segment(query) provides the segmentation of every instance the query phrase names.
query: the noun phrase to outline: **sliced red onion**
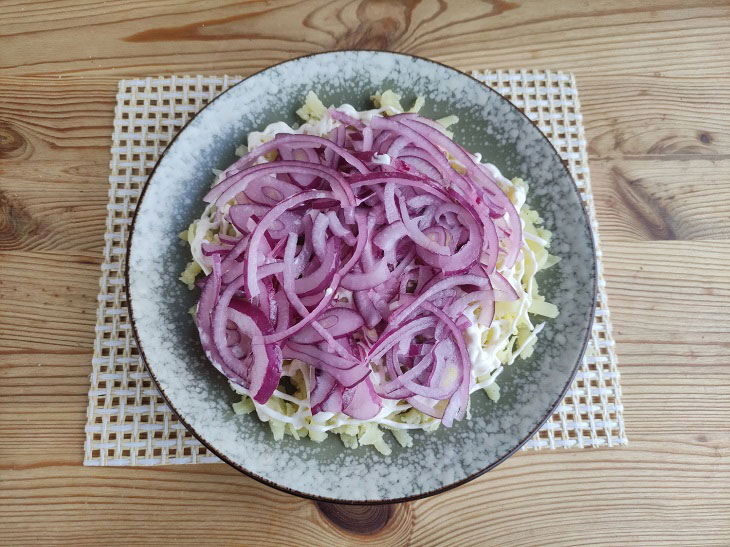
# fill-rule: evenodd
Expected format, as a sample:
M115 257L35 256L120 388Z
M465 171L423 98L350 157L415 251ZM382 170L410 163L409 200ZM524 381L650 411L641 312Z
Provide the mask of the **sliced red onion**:
M276 332L278 333L285 330L290 327L291 306L283 290L279 290L275 295L277 315L276 326Z
M319 293L325 290L330 284L340 265L340 238L331 238L327 243L322 261L318 268L310 274L294 281L294 292L301 296L305 296Z
M507 199L506 202L506 209L509 216L510 226L512 230L509 236L508 249L509 249L504 260L504 266L508 269L514 265L520 252L522 239L522 229L521 220L512 202Z
M322 147L333 151L344 159L351 165L361 172L368 172L367 168L356 158L351 153L339 146L334 141L311 135L280 133L274 139L257 147L241 158L232 166L226 170L225 175L235 175L241 168L245 168L251 165L257 159L271 151L284 146L303 148L318 148Z
M309 389L312 412L342 412L356 419L369 420L382 410L381 398L406 399L413 407L438 418L447 426L464 415L468 400L470 365L461 333L469 324L467 308L478 302L480 324L491 326L496 301L515 301L519 294L495 268L500 256L506 269L511 268L519 255L522 239L520 216L489 171L429 121L412 114L375 119L369 125L333 109L329 116L340 122L326 138L295 134L280 134L249 153L224 172L223 179L204 199L217 205L217 219L225 214L241 236L220 235L220 244L205 243L202 250L214 270L203 282L196 318L204 350L215 366L234 382L248 389L256 402L264 403L278 386L282 359L299 359L310 366ZM352 291L352 299L340 302L333 299L338 288ZM465 167L466 176L452 169L447 153ZM381 376L377 392L370 378L373 364ZM260 158L271 151L276 159L261 163ZM377 161L377 153L390 155L390 162Z
M421 374L421 373L429 368L433 362L433 356L429 355L422 356L418 363L403 374L399 374L395 366L390 372L395 378L381 386L379 391L383 393L388 393L403 387L410 389L406 382L411 382Z
M297 323L266 337L267 343L279 342L287 338L306 327L306 326L315 321L318 316L324 311L331 302L334 292L326 295L316 307L311 311L300 317ZM295 292L284 290L285 294L290 303L293 297L296 298ZM334 284L337 280L338 275L335 274L335 279L332 280ZM291 318L289 322L291 325Z
M399 240L407 235L407 232L401 220L397 220L393 223L389 224L379 231L377 235L373 239L373 243L384 251L389 251L395 248Z
M264 343L264 334L273 332L270 322L260 309L248 302L232 297L238 289L235 283L228 286L221 296L213 313L212 322L213 340L225 364L239 375L248 379L247 387L253 399L262 404L268 400L278 385L282 371L282 355L281 348L275 344ZM240 332L250 340L251 353L245 361L236 357L226 344L226 325L230 320Z
M444 178L447 178L452 169L446 157L431 140L419 134L418 132L398 121L391 119L376 117L371 121L371 127L375 130L391 131L395 137L399 136L403 136L409 139L415 145L422 149L427 153L429 158L434 164Z
M269 333L273 332L273 325L275 324L277 316L277 304L275 298L275 292L272 281L269 279L264 278L259 280L259 287L261 296L256 303L258 309L260 309L268 320L269 324ZM234 307L232 303L230 307Z
M331 108L329 109L329 113L332 118L333 119L350 126L361 131L365 130L365 126L363 122L357 119L350 116L339 110Z
M308 162L292 160L293 161L279 161L260 164L251 166L244 170L233 173L212 188L203 199L209 203L226 203L232 198L245 190L250 182L282 174L290 176L292 173L304 175L311 175L317 177L324 177L337 178L337 173L331 169L320 165L314 165Z
M315 254L320 260L323 260L325 254L326 238L326 234L329 224L329 220L326 214L318 213L315 218L312 230L312 243Z
M427 415L438 419L442 419L444 413L442 409L437 409L434 405L433 407L426 404L419 399L419 397L414 396L407 399L407 402L414 408L422 412Z
M318 317L318 321L321 326L329 331L332 336L336 338L359 330L363 326L364 322L362 315L355 310L343 307L333 307L325 311ZM307 326L296 333L289 338L293 342L304 344L313 344L324 340L322 336L311 326Z
M304 161L313 164L321 164L320 158L314 148L306 148L294 149L290 146L282 145L278 149L282 159L287 160L295 160ZM307 175L296 173L288 173L291 180L303 188L310 188L319 178L315 175Z
M313 415L323 412L339 413L342 409L342 396L345 388L338 382L336 378L327 372L312 366L310 369L310 407Z
M343 412L352 417L359 420L368 420L374 418L380 411L382 407L382 401L375 391L372 382L368 376L364 380L353 387L344 390L342 397Z
M454 343L458 351L458 357L460 364L458 387L456 391L451 397L444 411L442 422L446 427L450 427L455 419L458 420L462 419L465 413L469 398L469 389L471 377L470 373L471 365L462 332L450 318L438 308L426 302L423 306L437 317L440 322L450 331L451 339Z
M316 414L319 412L329 412L335 414L342 412L343 401L342 399L345 388L343 384L336 381L335 387L324 401L316 408L312 407L312 415Z
M268 176L258 179L256 184L249 184L243 191L247 197L251 202L269 206L270 207L275 205L284 199L293 195L301 191L300 187L294 184L283 181L273 176Z
M395 328L387 330L384 334L380 336L370 349L368 355L369 360L376 361L386 352L401 341L405 339L411 340L417 334L436 323L432 317L421 317L410 321Z
M308 191L299 193L284 200L270 210L264 215L251 236L246 256L247 265L246 270L246 290L250 299L258 295L258 289L255 281L257 277L256 273L258 258L258 248L264 233L269 226L275 221L279 215L286 211L307 201L329 197L331 195L327 192L315 191Z
M354 300L358 311L361 315L367 328L374 329L383 319L383 318L376 309L372 301L367 294L368 291L354 291Z
M338 273L342 276L346 275L354 266L361 259L367 239L369 236L366 226L366 222L363 215L358 214L355 219L357 224L358 232L354 250L353 250L352 254L348 260Z
M495 271L489 278L494 289L496 299L509 302L513 302L519 299L519 296L517 292L506 278L500 273Z
M225 254L232 249L232 245L218 244L213 243L206 241L204 241L201 246L201 249L204 256L211 256L215 254L221 255Z
M332 365L328 359L324 359L318 358L323 356L336 357L311 346L307 345L308 352L305 353L291 346L294 344L286 344L283 349L283 357L286 359L298 359L314 367L325 371L334 376L338 383L346 387L351 387L363 381L372 372L370 368L364 365L358 365L347 368L339 368Z
M214 341L212 322L212 313L218 301L221 287L221 264L219 255L214 255L212 273L207 277L198 302L196 314L196 322L199 332L202 346L206 354L214 365L233 381L245 387L249 386L245 372L239 368L233 368L226 365Z
M327 216L329 223L329 227L333 234L338 237L343 238L347 245L354 246L356 242L356 237L352 233L352 232L343 226L338 217L336 212L331 210L332 211L327 212Z
M362 131L362 151L368 151L372 149L373 141L373 132L371 126L366 126Z
M481 276L470 274L465 275L449 277L434 284L427 290L421 293L415 300L405 307L397 309L392 315L388 324L402 324L403 321L420 306L435 294L459 285L471 285L479 287L485 287L489 286L489 279Z
M381 259L377 266L373 270L368 272L354 273L352 272L343 277L340 284L345 289L356 291L360 291L370 289L377 287L386 281L390 277L391 272L385 259Z
M353 368L364 367L363 363L349 361L339 356L327 351L320 349L317 344L303 343L294 342L293 340L287 340L286 347L294 351L307 355L311 358L333 369L340 370L349 370Z
M404 163L411 168L434 180L437 180L441 179L441 175L438 170L427 158L423 158L419 156L407 155L401 158Z

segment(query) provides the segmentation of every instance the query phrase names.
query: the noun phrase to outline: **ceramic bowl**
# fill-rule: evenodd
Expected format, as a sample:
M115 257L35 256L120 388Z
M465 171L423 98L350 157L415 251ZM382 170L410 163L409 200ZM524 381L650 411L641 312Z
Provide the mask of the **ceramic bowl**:
M470 76L429 60L385 52L341 51L304 57L273 66L235 85L203 109L177 136L160 159L144 190L135 216L127 260L130 313L137 342L149 370L168 403L195 436L228 464L256 479L287 492L322 500L357 503L402 501L430 495L471 480L506 459L525 443L552 413L572 381L589 337L594 309L596 264L592 234L574 182L553 146L534 124L506 99ZM314 90L327 105L349 103L360 109L371 107L370 94L388 89L400 92L406 105L419 94L427 98L422 114L434 118L456 113L455 140L500 168L508 179L519 175L531 183L528 204L539 212L554 235L551 251L562 259L559 264L538 276L546 298L557 305L561 314L545 326L531 359L519 360L498 378L502 397L495 404L480 391L471 395L471 418L431 433L415 432L413 448L403 449L392 439L393 454L385 457L369 446L350 450L333 434L323 443L286 437L278 443L255 415L236 416L230 407L237 398L227 382L204 357L189 310L198 297L177 279L191 256L177 236L203 211L202 197L213 181L212 169L223 169L235 160L235 148L246 141L246 133L276 121L297 122L295 113L309 90Z

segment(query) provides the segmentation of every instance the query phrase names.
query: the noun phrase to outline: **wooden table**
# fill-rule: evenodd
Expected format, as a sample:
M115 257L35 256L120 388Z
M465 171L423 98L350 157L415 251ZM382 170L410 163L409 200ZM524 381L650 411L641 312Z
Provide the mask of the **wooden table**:
M143 543L350 544L615 544L653 541L727 545L730 541L730 7L727 1L567 2L364 2L151 2L7 1L0 4L0 543ZM125 76L170 73L247 74L294 56L339 48L387 49L426 56L461 69L531 67L571 70L576 74L581 97L622 379L629 448L520 453L486 476L446 494L392 508L387 514L363 510L366 523L389 517L381 530L361 536L333 524L314 503L267 488L222 464L147 468L83 468L81 464L98 279L107 202L109 149L117 80Z

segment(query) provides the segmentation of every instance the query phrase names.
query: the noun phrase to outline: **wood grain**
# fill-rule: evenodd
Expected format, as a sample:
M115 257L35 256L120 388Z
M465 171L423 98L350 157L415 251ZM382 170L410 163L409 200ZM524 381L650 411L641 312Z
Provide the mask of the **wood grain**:
M657 543L727 545L730 540L730 190L730 8L726 0L623 2L420 1L196 2L147 1L107 2L8 0L0 11L0 524L3 544L243 543L253 545L537 545ZM296 55L350 47L389 49L425 56L461 68L547 67L573 71L578 81L604 253L607 287L618 345L629 446L623 449L520 453L486 476L446 494L395 507L368 531L337 524L313 503L271 490L223 465L172 466L144 469L82 468L84 425L108 187L107 180L116 81L121 77L165 73L247 74Z

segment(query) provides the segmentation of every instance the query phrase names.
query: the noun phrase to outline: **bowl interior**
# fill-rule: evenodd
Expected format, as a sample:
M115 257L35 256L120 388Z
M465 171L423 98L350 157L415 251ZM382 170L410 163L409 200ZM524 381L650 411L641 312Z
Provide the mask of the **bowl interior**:
M129 294L135 332L145 361L168 402L195 435L229 463L267 483L298 494L340 501L388 501L421 496L457 484L500 462L522 444L551 413L572 378L589 334L595 298L595 259L591 233L574 184L557 153L535 126L504 98L468 76L431 61L391 53L352 51L317 55L289 61L266 70L231 88L198 114L170 145L151 176L135 216L128 260ZM551 252L561 257L561 262L537 277L547 299L560 307L560 317L547 322L531 359L519 360L499 377L502 398L495 404L479 391L471 396L471 418L433 433L414 432L414 447L404 450L391 438L392 455L383 456L370 447L347 450L333 434L323 443L287 438L275 442L268 428L253 415L236 416L230 406L237 399L224 377L216 372L204 356L188 309L195 304L198 291L191 292L177 279L190 258L188 249L176 236L204 210L201 199L214 179L212 169L223 169L235 159L235 148L245 142L247 133L276 121L297 122L295 113L309 90L314 90L327 105L349 103L359 109L371 107L370 94L390 88L402 94L404 106L421 94L427 101L421 113L433 119L456 113L455 140L500 168L506 177L520 176L531 182L528 203L539 212L554 235Z

